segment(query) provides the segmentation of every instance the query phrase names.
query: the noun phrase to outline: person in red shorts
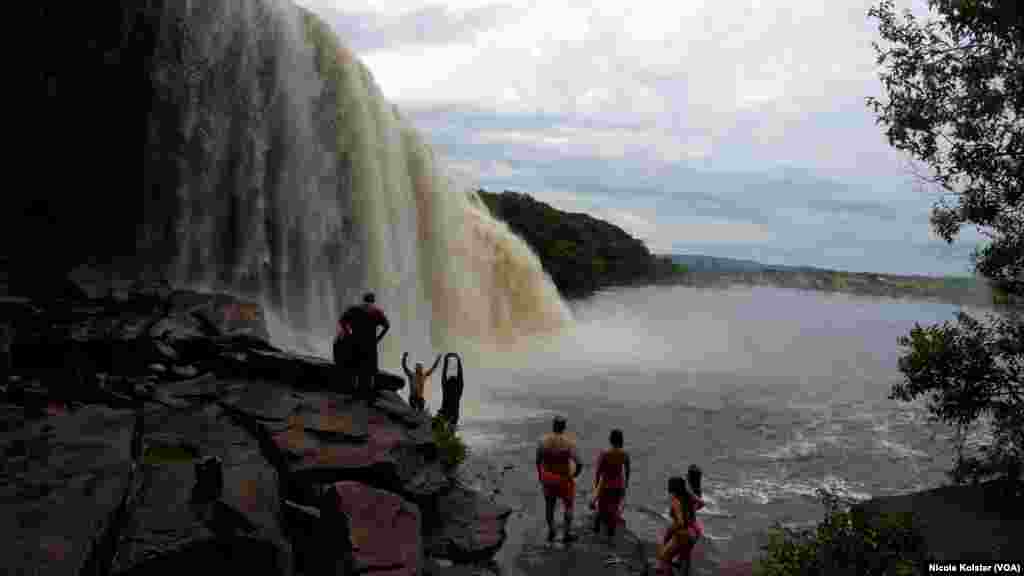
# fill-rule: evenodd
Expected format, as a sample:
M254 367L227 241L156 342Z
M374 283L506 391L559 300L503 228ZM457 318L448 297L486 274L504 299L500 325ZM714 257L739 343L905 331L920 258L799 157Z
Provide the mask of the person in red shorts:
M554 514L556 502L561 499L565 511L564 542L570 542L576 539L572 531L573 509L575 494L575 479L581 473L582 465L577 455L575 439L566 432L566 420L560 416L556 416L553 423L553 431L544 435L539 442L536 453L536 464L539 480L542 484L546 508L546 519L549 529L548 542L555 540Z
M628 453L623 450L624 439L622 430L616 429L610 433L609 440L611 448L601 453L596 464L595 476L594 499L591 507L598 509L594 521L594 532L599 533L602 522L608 526L609 537L614 538L630 476L630 459Z

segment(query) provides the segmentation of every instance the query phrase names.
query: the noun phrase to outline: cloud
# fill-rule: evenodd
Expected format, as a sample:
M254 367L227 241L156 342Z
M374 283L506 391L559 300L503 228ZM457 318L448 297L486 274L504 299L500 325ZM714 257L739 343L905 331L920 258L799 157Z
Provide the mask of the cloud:
M472 41L478 32L494 28L503 21L517 14L521 10L510 4L494 4L472 7L461 11L439 4L429 4L396 14L384 14L368 11L353 12L329 9L325 18L344 40L347 46L358 52L384 52L402 49L412 46L441 46Z
M443 155L451 173L467 186L524 191L561 209L587 212L616 223L658 250L702 247L722 256L774 258L777 263L843 266L858 270L962 272L964 253L936 248L926 220L933 198L921 192L909 177L906 158L889 146L864 103L864 96L881 94L871 44L878 34L865 12L877 0L762 0L604 3L459 1L442 4L399 0L299 0L325 17L368 65L383 92ZM918 14L928 11L924 0L903 0L896 7L910 6Z

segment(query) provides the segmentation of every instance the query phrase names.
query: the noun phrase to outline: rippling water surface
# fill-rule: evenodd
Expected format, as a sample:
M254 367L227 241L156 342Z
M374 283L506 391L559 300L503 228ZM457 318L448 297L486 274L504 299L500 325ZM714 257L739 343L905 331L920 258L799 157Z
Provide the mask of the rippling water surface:
M566 335L538 343L517 353L468 361L464 434L477 453L523 463L517 468L523 482L531 482L534 441L550 427L551 413L566 414L588 467L581 485L591 484L592 463L612 428L622 428L635 466L626 515L632 529L652 538L665 522L665 480L695 462L703 468L708 507L702 512L712 545L725 557L749 557L749 537L778 521L801 525L822 518L816 490L823 487L858 500L940 485L952 459L947 428L927 422L924 406L899 403L886 398L893 384L900 381L898 338L914 326L954 319L955 306L759 287L723 290L675 287L630 289L606 293L576 306L577 327Z

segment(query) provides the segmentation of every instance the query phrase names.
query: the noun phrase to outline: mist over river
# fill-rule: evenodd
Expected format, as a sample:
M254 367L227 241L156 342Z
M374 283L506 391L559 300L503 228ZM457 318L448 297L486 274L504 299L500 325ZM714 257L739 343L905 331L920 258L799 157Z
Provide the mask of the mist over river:
M476 456L514 465L515 484L531 487L533 450L537 437L549 429L552 413L566 414L587 468L579 484L580 491L592 485L593 462L612 428L622 428L635 465L625 513L630 529L652 539L665 523L665 480L695 462L703 468L708 507L702 514L716 556L734 559L749 557L756 549L750 537L779 521L798 524L820 520L823 512L815 491L821 486L858 500L939 486L951 462L950 429L927 421L924 405L907 405L886 398L893 383L900 381L897 339L918 323L929 324L952 319L958 307L946 304L882 299L765 287L702 289L681 286L634 288L606 292L572 306L576 325L562 335L538 340L514 352L467 354L464 431ZM525 509L542 510L542 500L526 489L521 504Z

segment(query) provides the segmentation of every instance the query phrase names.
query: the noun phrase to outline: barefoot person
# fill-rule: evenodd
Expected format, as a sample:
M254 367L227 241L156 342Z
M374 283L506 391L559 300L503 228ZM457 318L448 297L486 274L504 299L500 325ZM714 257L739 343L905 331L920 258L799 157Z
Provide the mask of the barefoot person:
M598 509L594 521L594 532L599 533L602 522L608 526L609 537L614 537L630 476L630 461L628 453L623 450L624 438L621 430L617 429L611 431L609 438L611 448L601 453L597 461L595 471L594 498L591 507Z
M417 361L414 366L414 370L410 371L407 364L408 356L408 352L404 352L402 358L402 368L408 380L409 386L409 405L418 411L422 412L425 408L425 401L424 392L430 377L440 363L442 355L438 354L437 358L429 370L424 370L424 366L422 362Z
M555 540L554 513L557 500L561 500L565 511L564 535L563 541L568 543L576 539L572 531L573 509L575 494L575 479L581 473L582 465L577 455L575 440L572 436L566 433L566 420L560 416L555 416L552 432L545 434L538 443L536 454L536 463L538 478L542 485L545 499L546 520L548 527L548 541Z
M375 394L374 379L379 369L378 344L390 328L389 321L381 309L375 305L375 297L373 293L365 293L362 305L350 307L343 315L340 321L348 335L352 337L351 352L355 384L354 389L357 395L361 395L368 401L372 400ZM384 328L378 335L377 331L378 327Z

